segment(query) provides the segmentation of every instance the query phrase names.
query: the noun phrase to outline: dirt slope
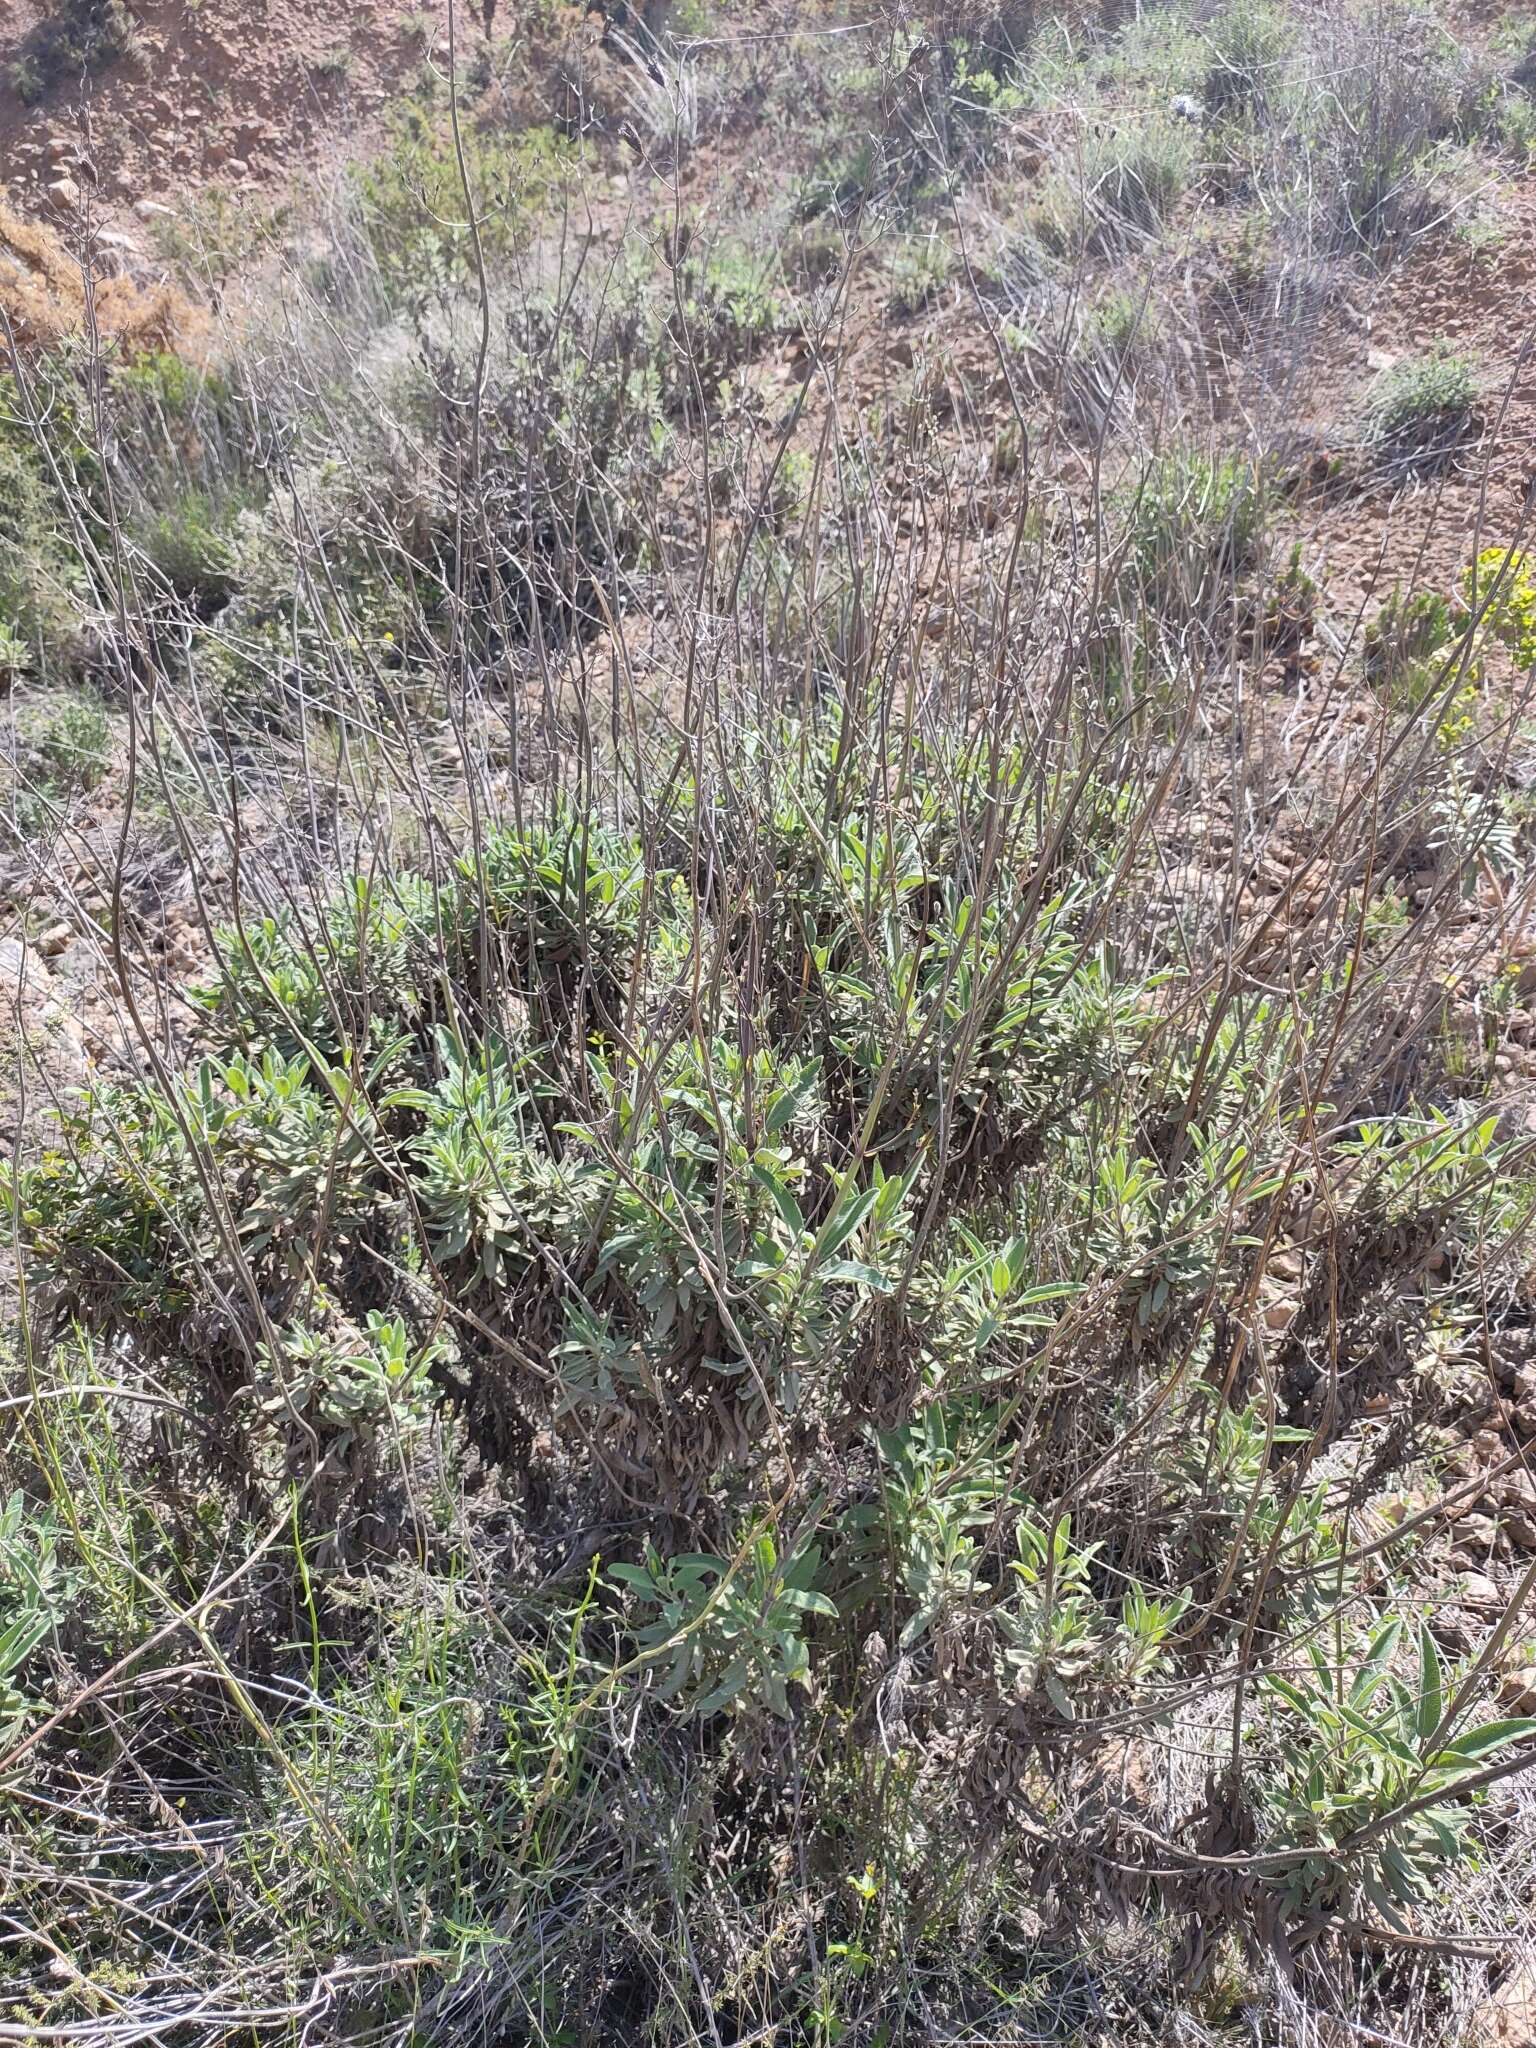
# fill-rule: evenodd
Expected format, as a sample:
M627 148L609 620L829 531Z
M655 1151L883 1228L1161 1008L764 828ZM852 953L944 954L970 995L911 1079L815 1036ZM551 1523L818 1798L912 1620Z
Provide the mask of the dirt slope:
M169 204L214 180L231 187L272 187L355 146L377 123L382 105L431 59L435 39L446 32L446 10L407 6L403 0L137 0L132 50L91 78L56 84L35 105L27 105L14 89L13 72L44 9L33 0L13 0L0 11L0 179L12 204L25 211L71 212L69 194L48 189L67 179L108 218L126 217L135 205ZM483 46L481 23L460 8L460 33Z

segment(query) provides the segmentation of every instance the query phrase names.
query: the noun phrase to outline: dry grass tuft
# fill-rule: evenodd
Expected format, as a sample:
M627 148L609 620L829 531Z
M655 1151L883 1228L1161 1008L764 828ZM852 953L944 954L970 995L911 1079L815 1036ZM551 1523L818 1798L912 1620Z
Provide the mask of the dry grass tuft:
M176 287L163 281L148 286L126 276L88 276L80 257L47 225L26 219L0 203L0 321L17 350L45 350L87 335L93 323L99 336L127 355L173 353L199 360L207 344L209 325L205 312Z

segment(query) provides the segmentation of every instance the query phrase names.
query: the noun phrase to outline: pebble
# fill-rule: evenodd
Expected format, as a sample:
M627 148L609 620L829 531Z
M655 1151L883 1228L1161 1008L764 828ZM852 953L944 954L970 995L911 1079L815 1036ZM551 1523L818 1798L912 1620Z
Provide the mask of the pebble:
M1493 1580L1480 1573L1472 1572L1464 1575L1458 1596L1461 1605L1479 1615L1501 1612L1505 1604L1505 1596Z
M37 952L15 937L0 938L0 993L9 998L24 993L29 1000L45 996L50 988L52 977L50 971L37 956Z
M1536 1966L1528 1961L1516 1961L1511 1973L1480 2009L1469 2016L1471 2029L1462 2037L1479 2048L1529 2048L1536 2039Z

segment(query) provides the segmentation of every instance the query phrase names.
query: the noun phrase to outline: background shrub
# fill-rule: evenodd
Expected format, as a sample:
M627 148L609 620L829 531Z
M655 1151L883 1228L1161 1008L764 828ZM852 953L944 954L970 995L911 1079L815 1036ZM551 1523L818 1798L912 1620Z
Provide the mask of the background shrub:
M1368 434L1380 452L1390 459L1412 463L1432 461L1449 453L1467 437L1474 420L1478 396L1477 374L1464 356L1442 345L1418 356L1406 358L1385 371L1367 399Z

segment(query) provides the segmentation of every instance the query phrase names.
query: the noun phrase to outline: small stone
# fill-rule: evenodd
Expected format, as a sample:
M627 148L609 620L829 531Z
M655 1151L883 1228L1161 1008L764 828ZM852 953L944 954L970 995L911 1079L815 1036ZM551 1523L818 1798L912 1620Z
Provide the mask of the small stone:
M23 993L29 999L45 995L51 982L51 972L24 942L14 937L0 938L0 995L8 998Z
M1215 878L1202 867L1192 862L1172 866L1167 872L1164 882L1165 893L1172 898L1195 898L1210 895Z
M41 1019L50 1037L54 1051L62 1054L70 1061L78 1065L84 1058L84 1030L81 1021L66 1004L50 1000L41 1011Z
M95 979L99 958L98 948L89 937L71 934L70 941L57 958L55 968L56 974L79 987L87 986Z
M1488 1614L1501 1611L1505 1604L1504 1595L1493 1580L1477 1571L1464 1574L1458 1596L1459 1604L1475 1613Z
M46 188L48 199L61 210L72 211L78 207L80 199L80 189L73 179L66 177L61 177L49 183Z
M1423 1493L1415 1490L1398 1494L1383 1496L1376 1501L1376 1508L1386 1522L1395 1527L1428 1508L1429 1502Z
M173 217L174 209L167 205L146 199L141 199L134 203L133 210L137 217L145 221Z
M241 158L230 158L225 164L224 169L226 176L233 181L244 180L249 174L249 164Z
M36 950L45 959L56 958L64 952L75 935L69 923L61 921L47 927L36 940Z
M1512 1973L1473 2018L1473 2030L1465 2038L1483 2048L1531 2048L1536 2041L1536 1966L1528 1962L1518 1962Z

